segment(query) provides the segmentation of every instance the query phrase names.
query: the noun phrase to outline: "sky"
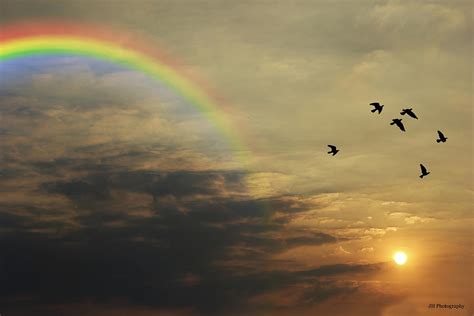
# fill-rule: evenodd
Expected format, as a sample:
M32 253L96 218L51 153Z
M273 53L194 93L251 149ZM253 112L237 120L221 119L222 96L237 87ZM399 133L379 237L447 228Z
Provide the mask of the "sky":
M231 316L350 315L388 316L409 315L471 315L474 311L473 292L473 63L473 6L471 1L192 1L188 0L46 1L0 1L0 28L19 21L62 21L99 24L114 30L119 41L126 31L163 50L180 63L182 69L218 96L218 109L243 146L237 149L210 119L180 95L142 73L103 60L72 55L26 57L0 62L0 292L1 315L133 315L184 316L207 315ZM403 251L409 256L406 264L398 267L391 258L396 251ZM385 104L381 115L370 113L372 101ZM404 118L405 132L389 124L394 117ZM413 108L419 120L399 115L402 108ZM463 309L429 308L429 304L463 305ZM341 149L336 156L327 155L329 143ZM438 129L448 137L447 143L436 143ZM420 163L432 173L420 180Z

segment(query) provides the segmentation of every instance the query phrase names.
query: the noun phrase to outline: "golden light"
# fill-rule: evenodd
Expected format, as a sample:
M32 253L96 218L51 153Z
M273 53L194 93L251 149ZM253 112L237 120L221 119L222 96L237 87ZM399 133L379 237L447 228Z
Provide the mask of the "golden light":
M407 256L404 252L400 251L397 251L393 256L393 260L394 260L396 264L400 265L404 265L407 261Z

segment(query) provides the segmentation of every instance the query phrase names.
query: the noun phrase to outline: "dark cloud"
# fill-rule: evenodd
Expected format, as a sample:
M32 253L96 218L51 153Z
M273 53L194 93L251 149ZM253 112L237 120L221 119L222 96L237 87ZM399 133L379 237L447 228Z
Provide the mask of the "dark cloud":
M107 198L109 195L106 187L100 184L91 184L87 182L79 180L66 183L45 184L45 189L51 193L56 193L64 195L72 199L92 199L94 200Z
M228 241L216 238L223 237L215 230L198 227L188 227L187 236L178 236L176 230L170 235L157 233L158 227L153 233L161 240L137 241L126 240L127 235L123 231L103 230L99 231L87 230L59 238L47 238L38 234L27 236L12 236L1 239L2 255L0 278L3 285L0 291L2 298L2 305L9 307L9 298L24 296L32 297L25 304L71 303L77 301L91 300L104 303L119 298L125 298L135 304L169 308L182 307L193 307L208 313L242 308L249 299L269 291L276 291L302 284L310 284L309 289L302 292L302 299L308 303L318 301L357 289L352 286L348 288L326 280L323 287L317 278L356 272L372 272L378 266L364 265L346 265L328 266L306 271L277 271L246 273L213 265L213 260L220 256ZM196 276L197 280L193 283L180 282L182 278L190 274Z
M288 228L285 221L272 221L276 213L292 214L305 211L307 206L286 196L258 200L242 194L245 190L244 179L246 174L241 171L177 171L173 172L145 171L93 172L96 168L92 168L87 176L38 184L38 192L46 196L63 196L75 206L70 210L64 210L69 216L66 223L55 219L38 220L40 214L56 217L62 212L53 209L49 212L37 207L16 205L0 217L0 223L11 230L3 233L0 275L3 285L0 293L2 304L12 309L15 304L11 300L18 297L29 297L24 303L32 306L90 300L103 303L123 298L135 305L144 305L162 308L194 308L205 313L239 310L251 299L268 291L277 291L323 277L356 272L371 272L371 267L355 265L336 265L301 271L274 271L271 256L294 247L338 242L336 237L318 231ZM314 302L347 291L331 284L318 292L317 285L311 285ZM52 171L57 168L77 167L79 162L61 158L53 163L36 163L36 167ZM133 213L134 207L148 197L144 208L149 211L146 216ZM301 293L302 300L309 301L308 294ZM245 262L244 266L233 265L237 262ZM235 248L245 249L236 254Z

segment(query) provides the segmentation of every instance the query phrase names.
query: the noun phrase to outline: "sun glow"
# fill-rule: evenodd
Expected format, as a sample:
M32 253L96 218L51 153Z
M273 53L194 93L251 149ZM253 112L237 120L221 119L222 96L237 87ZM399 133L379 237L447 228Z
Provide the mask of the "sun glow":
M407 256L404 252L400 251L397 251L393 256L393 260L394 260L396 264L400 265L404 265L407 261Z

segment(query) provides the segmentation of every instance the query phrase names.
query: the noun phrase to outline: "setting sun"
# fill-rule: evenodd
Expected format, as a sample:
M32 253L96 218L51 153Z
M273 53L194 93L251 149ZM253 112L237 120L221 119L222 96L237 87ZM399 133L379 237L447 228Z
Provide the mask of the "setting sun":
M401 251L397 251L393 256L393 260L394 260L396 264L400 265L404 265L406 263L407 259L407 255L403 252Z

